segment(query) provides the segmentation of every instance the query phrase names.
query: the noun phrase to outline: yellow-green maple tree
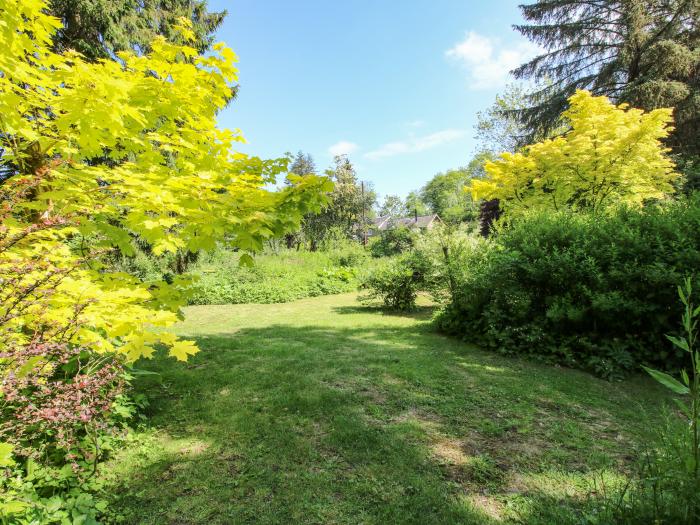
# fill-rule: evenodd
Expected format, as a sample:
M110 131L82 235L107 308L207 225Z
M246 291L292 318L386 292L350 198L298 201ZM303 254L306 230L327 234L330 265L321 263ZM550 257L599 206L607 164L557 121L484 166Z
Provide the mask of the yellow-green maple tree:
M528 146L515 153L502 153L499 159L485 164L485 179L473 179L468 187L475 199L499 199L507 217L517 216L529 209L566 209L599 211L611 205L622 203L639 204L650 199L660 199L674 191L673 183L679 176L661 141L671 132L672 109L659 109L647 112L624 105L615 106L605 97L595 97L586 91L578 91L569 99L570 107L561 117L571 129L563 135Z
M171 355L182 360L197 350L195 345L159 328L176 322L181 303L177 283L145 283L100 264L99 252L116 248L129 255L134 235L148 242L156 253L210 249L221 239L245 252L261 249L263 240L297 227L303 215L320 207L330 183L325 177L289 177L292 182L279 192L266 189L285 168L285 161L252 158L234 151L235 143L244 140L238 130L218 129L215 116L228 102L237 74L234 52L222 43L214 45L212 53L202 57L191 47L156 38L148 55L121 52L116 59L90 63L74 52L52 53L52 37L61 22L47 15L45 0L0 0L0 205L4 205L0 235L0 315L3 331L2 344L21 344L74 316L78 316L77 329L60 335L71 343L102 351L118 351L131 360L152 354L157 343L167 346ZM182 20L180 31L185 42L194 35L186 20Z

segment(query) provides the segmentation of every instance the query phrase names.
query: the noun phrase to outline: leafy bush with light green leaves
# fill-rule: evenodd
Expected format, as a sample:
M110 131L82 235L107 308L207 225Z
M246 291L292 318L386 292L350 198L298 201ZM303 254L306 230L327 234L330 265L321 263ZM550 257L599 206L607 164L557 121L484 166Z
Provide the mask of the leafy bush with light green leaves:
M423 274L423 290L429 293L436 302L442 304L450 300L454 295L457 284L462 279L461 275L468 270L467 265L462 264L466 254L480 245L482 239L471 232L468 225L452 225L440 224L431 230L416 237L414 248L411 252L412 265Z
M458 226L439 225L431 231L413 236L411 249L400 256L390 259L364 275L360 285L365 292L361 300L368 302L379 299L387 307L399 310L414 309L417 293L422 292L429 293L436 302L446 302L452 297L459 275L464 269L461 263L465 252L470 249L479 240L467 233L465 229Z
M365 265L368 261L369 255L367 250L362 247L359 243L350 241L325 252L330 258L334 265L344 268L359 268Z
M367 275L360 284L360 289L364 292L359 298L362 303L371 303L379 299L386 307L397 310L410 310L415 308L417 295L417 278L412 268L403 261L399 260L387 261Z
M241 266L237 253L221 249L208 256L202 257L193 267L190 274L194 279L189 298L190 304L212 304L281 303L309 297L349 292L356 290L358 269L368 257L355 248L347 246L339 250L314 252L283 250L277 254L265 254L257 256L253 266Z
M415 309L417 295L424 285L424 275L415 265L415 260L410 253L409 255L387 260L364 276L359 287L363 292L359 299L365 303L380 301L385 307L402 311Z
M416 234L408 228L404 226L400 226L380 232L379 236L374 238L370 245L370 250L373 257L386 257L398 255L409 251L415 244Z

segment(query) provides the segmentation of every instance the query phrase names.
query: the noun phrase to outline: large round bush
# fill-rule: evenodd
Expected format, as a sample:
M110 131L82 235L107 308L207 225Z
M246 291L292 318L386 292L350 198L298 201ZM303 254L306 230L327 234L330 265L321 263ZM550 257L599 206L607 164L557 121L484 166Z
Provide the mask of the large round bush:
M601 375L610 377L644 363L663 368L675 368L683 364L683 356L675 352L664 336L678 331L679 308L676 288L685 275L695 275L700 269L700 198L639 209L622 209L606 215L559 213L533 214L499 231L493 240L483 242L478 249L466 252L462 260L463 270L453 299L437 317L437 326L446 332L463 336L510 353L529 354L592 370Z
M382 231L378 237L374 239L370 246L370 251L373 257L387 257L401 254L410 250L415 245L415 235L411 230L404 226L400 226L384 231Z

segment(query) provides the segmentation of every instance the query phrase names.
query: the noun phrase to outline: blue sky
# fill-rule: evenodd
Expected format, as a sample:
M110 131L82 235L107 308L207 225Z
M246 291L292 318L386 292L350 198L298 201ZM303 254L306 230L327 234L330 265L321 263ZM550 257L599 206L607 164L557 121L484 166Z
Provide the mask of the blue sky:
M343 3L330 0L209 0L210 10L226 9L230 13L216 36L234 49L240 60L240 97L220 115L220 125L241 129L248 142L240 151L269 158L300 150L311 153L320 169L330 166L333 152L348 153L361 179L372 182L380 195L395 194L403 195L421 186L437 172L467 164L475 148L473 128L477 111L487 108L508 80L507 71L533 54L533 47L510 27L521 20L516 1L424 0L347 0Z

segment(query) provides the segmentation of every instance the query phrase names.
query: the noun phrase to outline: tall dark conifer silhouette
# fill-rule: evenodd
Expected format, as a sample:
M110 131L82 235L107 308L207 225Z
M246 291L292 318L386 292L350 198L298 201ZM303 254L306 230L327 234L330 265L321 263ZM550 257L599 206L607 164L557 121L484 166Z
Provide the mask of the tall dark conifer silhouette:
M50 0L50 14L62 20L64 27L56 34L55 43L56 50L74 49L89 59L109 58L114 52L129 49L143 52L148 51L150 42L159 34L170 40L176 38L176 31L174 27L179 17L184 17L192 21L196 39L194 45L200 52L206 51L213 42L213 35L224 19L226 12L208 12L206 0Z
M568 97L577 89L587 89L598 95L605 95L617 102L624 102L648 110L660 107L674 107L676 131L669 140L669 147L683 156L700 155L700 55L700 0L541 0L520 6L526 23L514 28L544 49L543 53L513 71L517 78L535 80L544 86L531 95L529 106L516 112L533 137L545 135L557 126L559 116L566 107Z

